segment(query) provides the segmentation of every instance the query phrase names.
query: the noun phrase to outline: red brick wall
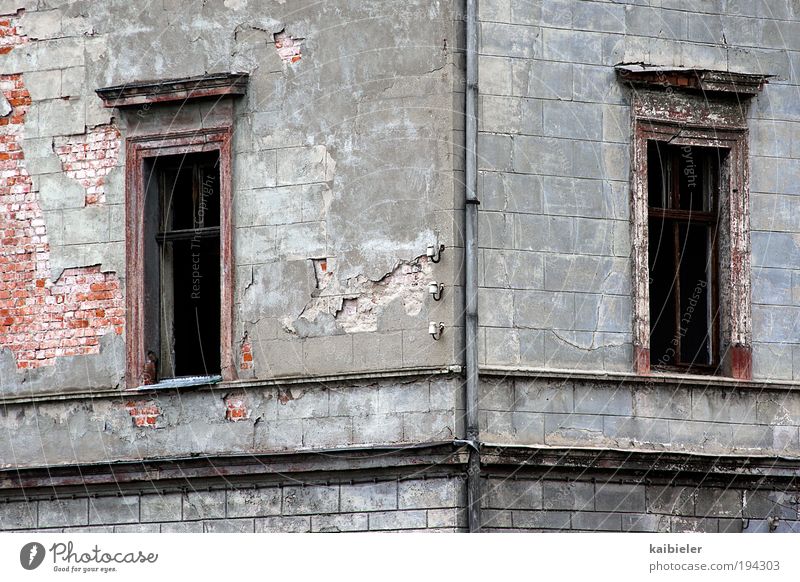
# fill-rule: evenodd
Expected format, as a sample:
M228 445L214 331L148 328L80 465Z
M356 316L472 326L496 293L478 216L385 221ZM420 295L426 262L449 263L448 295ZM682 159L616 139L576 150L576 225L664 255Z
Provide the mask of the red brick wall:
M6 16L0 16L0 54L5 54L11 51L14 47L27 41L27 37L24 36L19 27L18 18L8 15ZM21 9L16 16L22 15Z
M105 202L105 192L104 188L105 178L118 161L120 147L120 133L113 125L102 125L93 128L85 134L66 138L57 138L54 144L54 149L61 161L63 170L65 174L81 183L86 190L86 204L90 205Z
M11 349L19 368L32 368L54 364L57 357L98 353L100 337L111 332L122 334L124 326L124 303L119 280L114 273L101 273L98 265L66 269L55 283L49 279L49 247L45 220L24 163L24 156L21 146L25 116L32 102L20 74L0 75L0 89L13 108L9 115L0 119L0 347ZM0 54L23 42L11 20L0 18Z

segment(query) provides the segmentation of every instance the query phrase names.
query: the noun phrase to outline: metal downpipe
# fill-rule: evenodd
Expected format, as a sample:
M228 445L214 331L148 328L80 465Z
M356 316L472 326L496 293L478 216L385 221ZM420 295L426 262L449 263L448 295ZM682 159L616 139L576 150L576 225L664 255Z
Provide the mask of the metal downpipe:
M465 128L465 375L466 439L471 443L467 471L467 504L469 532L481 531L481 480L478 408L478 257L477 247L478 227L477 169L477 128L478 64L477 60L478 32L477 0L466 0L466 51Z

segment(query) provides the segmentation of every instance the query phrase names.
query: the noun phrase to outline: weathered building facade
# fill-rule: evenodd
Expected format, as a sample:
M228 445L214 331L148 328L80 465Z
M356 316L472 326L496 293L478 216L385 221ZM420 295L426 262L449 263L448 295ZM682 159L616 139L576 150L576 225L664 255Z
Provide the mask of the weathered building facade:
M246 0L125 2L0 0L0 399L0 529L75 531L393 531L397 530L792 531L799 528L797 474L800 469L800 193L799 5L796 1L678 0L607 2L589 0L341 1L318 3Z

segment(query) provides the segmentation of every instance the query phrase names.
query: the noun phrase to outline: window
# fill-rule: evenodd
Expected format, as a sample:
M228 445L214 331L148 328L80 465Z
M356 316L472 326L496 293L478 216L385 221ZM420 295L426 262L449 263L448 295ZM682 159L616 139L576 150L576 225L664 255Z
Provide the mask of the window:
M152 264L154 268L145 268L146 352L156 356L157 378L217 375L220 371L220 221L219 152L161 156L147 162L146 182L154 185L147 189L157 195L145 197L145 212L148 217L145 233L145 248L146 264Z
M630 87L632 126L631 198L634 368L638 374L648 374L653 370L668 370L689 373L715 373L739 379L752 378L752 340L750 293L749 202L747 100L759 93L766 82L766 76L699 69L661 67L637 64L617 66L618 79Z
M718 258L717 214L720 160L726 153L722 149L691 146L675 146L649 139L647 143L648 207L648 242L650 345L651 365L655 368L676 368L694 372L714 372L719 364L719 316L717 268Z
M231 145L235 99L246 94L249 78L246 73L215 73L191 77L153 81L135 81L95 90L106 107L118 110L126 128L126 384L131 389L159 378L177 378L171 385L201 383L186 377L201 376L204 384L217 374L224 380L236 380L232 334L233 284Z
M126 203L128 337L127 344L128 386L134 387L164 379L221 375L223 379L234 379L232 343L233 268L232 251L230 162L230 127L218 129L204 129L182 134L131 137L127 139L128 167Z

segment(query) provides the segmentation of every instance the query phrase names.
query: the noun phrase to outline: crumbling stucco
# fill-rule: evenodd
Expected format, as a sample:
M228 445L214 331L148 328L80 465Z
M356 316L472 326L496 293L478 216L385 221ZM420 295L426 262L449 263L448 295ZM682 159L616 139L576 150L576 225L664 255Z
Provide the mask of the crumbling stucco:
M105 180L110 171L117 165L120 149L120 133L113 124L95 126L82 135L61 137L54 139L53 148L61 161L63 170L66 175L80 183L86 189L86 205L105 203Z
M343 281L335 275L335 259L321 259L313 260L317 286L313 293L313 298L295 321L283 321L289 331L296 333L307 324L323 319L333 320L336 327L346 333L370 332L377 329L378 317L384 307L395 301L400 301L407 316L417 316L422 309L430 276L431 267L427 257L422 256L409 261L402 261L390 272L376 281L360 275Z

